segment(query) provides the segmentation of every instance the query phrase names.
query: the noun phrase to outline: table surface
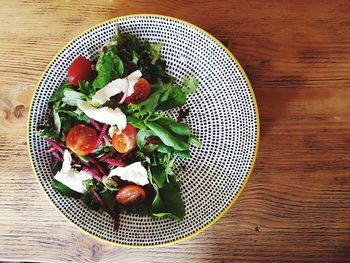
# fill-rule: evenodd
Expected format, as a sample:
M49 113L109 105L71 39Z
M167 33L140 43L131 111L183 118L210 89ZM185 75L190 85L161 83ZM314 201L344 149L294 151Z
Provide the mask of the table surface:
M0 260L50 261L173 262L209 262L256 261L270 260L277 261L291 260L302 261L345 261L350 259L350 135L350 71L350 2L346 1L214 1L185 1L181 4L173 0L125 1L73 1L3 1L0 10L0 88ZM58 214L41 191L32 171L27 151L26 128L28 108L37 82L46 66L59 49L79 33L104 20L132 13L156 13L177 17L198 25L215 36L231 50L245 70L251 81L259 105L261 124L261 140L257 161L249 182L238 200L225 216L209 229L194 237L179 244L147 249L128 249L101 242L79 231Z

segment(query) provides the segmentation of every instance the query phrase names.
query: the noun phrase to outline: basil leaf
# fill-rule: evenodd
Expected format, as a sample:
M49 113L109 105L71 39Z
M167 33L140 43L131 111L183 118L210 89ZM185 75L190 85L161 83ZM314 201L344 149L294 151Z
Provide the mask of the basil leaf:
M145 139L151 136L154 136L154 133L150 130L144 130L146 131L139 130L137 134L136 139L137 144L140 149L143 149L146 143Z

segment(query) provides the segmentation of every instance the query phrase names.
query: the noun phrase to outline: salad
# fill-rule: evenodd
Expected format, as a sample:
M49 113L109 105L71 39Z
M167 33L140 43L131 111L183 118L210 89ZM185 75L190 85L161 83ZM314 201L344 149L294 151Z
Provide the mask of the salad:
M178 85L173 77L169 76L166 71L166 62L162 58L160 51L163 45L159 43L152 44L147 41L142 42L133 35L122 33L118 30L117 34L100 49L96 63L78 55L69 68L67 81L58 88L49 100L49 112L43 125L38 126L38 135L44 137L50 145L44 151L53 155L52 171L54 175L52 186L63 194L76 198L81 198L90 209L107 212L114 219L114 228L118 229L120 212L134 213L174 219L183 219L185 212L184 204L180 194L179 179L175 173L182 167L174 167L174 157L190 158L190 144L200 147L201 143L192 133L188 125L183 122L189 111L180 109L176 120L166 115L166 111L183 106L188 95L197 91L198 81L194 76L182 79L182 85Z

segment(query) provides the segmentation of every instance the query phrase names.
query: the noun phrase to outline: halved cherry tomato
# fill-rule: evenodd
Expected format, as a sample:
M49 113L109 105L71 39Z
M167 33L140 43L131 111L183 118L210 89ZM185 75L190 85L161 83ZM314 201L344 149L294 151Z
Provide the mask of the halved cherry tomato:
M128 185L119 190L116 196L116 201L119 203L126 205L137 205L141 203L145 200L146 194L144 190L140 187L136 185Z
M72 63L69 68L68 73L68 80L71 84L75 86L79 86L78 80L89 80L94 76L94 72L92 68L92 64L89 60L82 56L78 56Z
M84 155L88 154L94 150L96 146L97 140L97 135L95 130L91 128L84 124L81 124L74 126L69 132L66 138L66 143L67 147L73 151L75 153L79 155Z
M118 132L115 132L112 138L112 144L117 151L121 153L125 153L129 151L135 147L136 145L136 134L137 132L135 127L130 124L127 124L125 128L122 132L123 133L118 134Z
M147 99L151 91L149 82L145 79L144 78L140 78L136 84L134 86L134 93L130 96L125 99L125 103L129 104L130 103L137 104Z

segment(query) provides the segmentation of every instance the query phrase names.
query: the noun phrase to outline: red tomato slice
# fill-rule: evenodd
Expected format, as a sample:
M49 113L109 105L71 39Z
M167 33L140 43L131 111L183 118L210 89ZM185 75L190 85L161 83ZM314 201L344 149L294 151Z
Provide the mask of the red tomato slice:
M66 138L66 143L67 147L73 151L75 153L79 155L86 155L90 153L95 149L97 141L97 135L95 130L91 128L84 124L80 124L75 126L69 131L69 132Z
M146 194L144 190L140 187L136 185L128 185L119 190L116 196L116 201L119 203L126 205L137 205L141 203L145 200Z
M68 73L68 80L71 84L75 86L79 86L78 80L89 80L94 76L94 72L92 68L92 64L89 60L82 56L78 56L72 63L69 68Z
M125 129L119 135L117 132L113 134L112 140L112 144L117 151L121 153L125 153L129 151L135 147L136 145L136 134L137 132L135 127L130 124L127 124Z
M129 104L130 103L137 104L147 99L151 91L149 82L145 79L144 78L140 78L134 87L134 93L130 96L125 99L125 103Z

